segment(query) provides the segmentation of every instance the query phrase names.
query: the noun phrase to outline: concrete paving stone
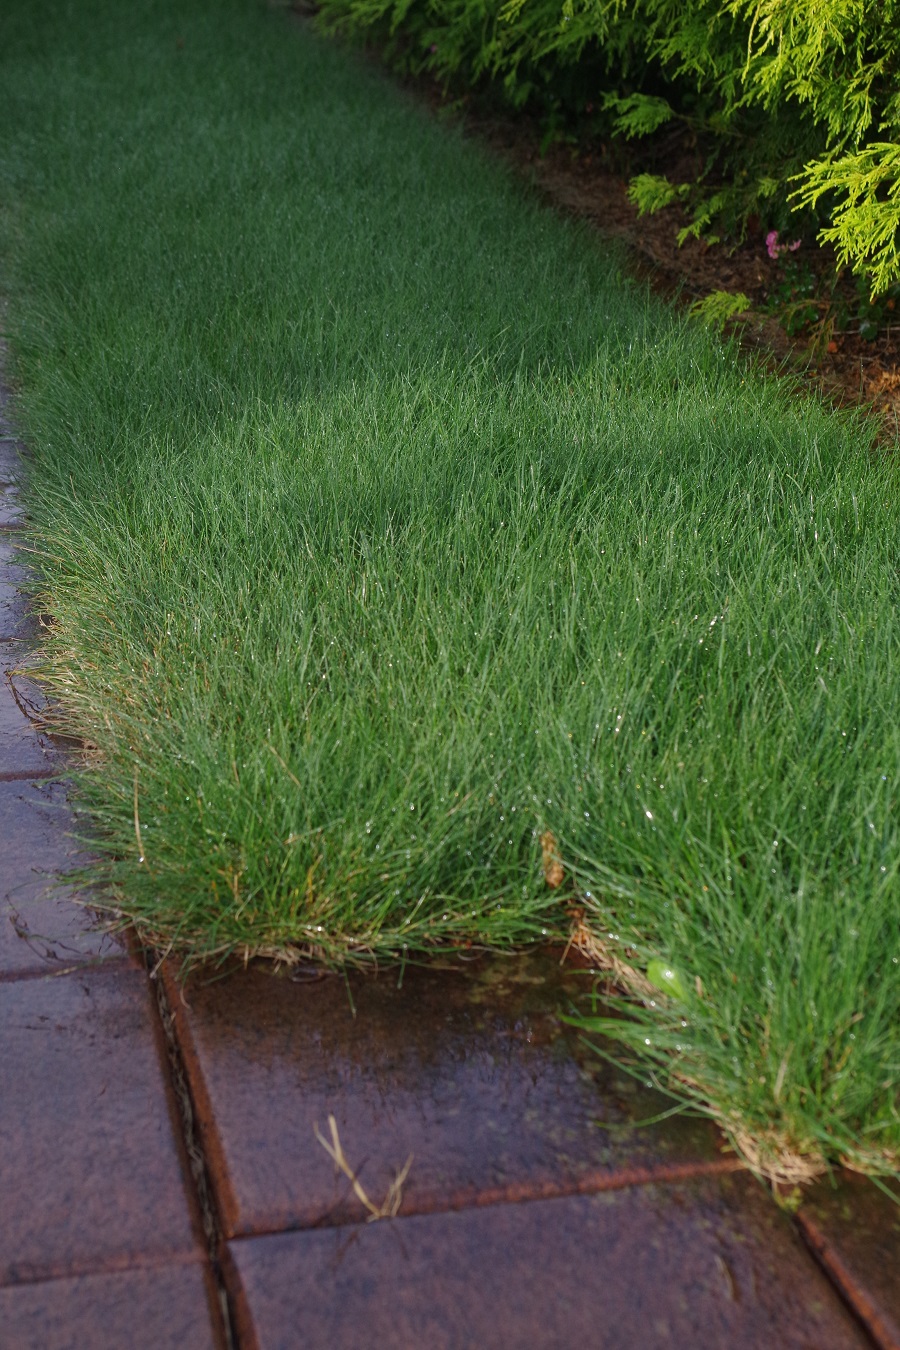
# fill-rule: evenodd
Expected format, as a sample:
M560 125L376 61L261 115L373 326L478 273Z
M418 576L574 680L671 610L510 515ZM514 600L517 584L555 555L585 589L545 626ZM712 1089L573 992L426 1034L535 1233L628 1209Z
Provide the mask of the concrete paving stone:
M27 597L20 589L27 579L27 568L17 559L22 556L17 552L15 536L7 536L0 532L0 641L18 640L33 635L36 626L28 611Z
M2 410L0 408L0 483L6 484L19 482L22 473L21 458L22 444L16 440L7 427L3 425Z
M41 686L29 675L29 668L38 660L37 656L27 644L21 641L0 641L0 676L13 682L19 695L21 701L28 711L40 715L45 708L46 699Z
M84 860L75 843L66 833L75 827L63 783L32 783L19 781L0 784L0 976L66 968L77 962L127 958L124 939L105 933L84 903L78 903L78 892L72 887L61 887L55 877Z
M72 975L0 982L0 1060L4 1085L0 1098L0 1193L3 1197L0 1230L0 1286L182 1259L199 1253L200 1246L174 1131L174 1112L160 1059L156 1015L143 971L83 969Z
M0 641L0 681L6 681L14 696L14 700L22 716L29 720L47 753L55 751L65 753L71 751L73 743L71 738L55 730L47 730L49 703L45 690L32 675L32 670L39 660L39 654L30 644L23 641L5 642Z
M865 1177L846 1171L817 1184L807 1195L798 1215L798 1220L810 1245L863 1321L878 1344L886 1350L900 1350L900 1206Z
M227 1236L354 1221L365 1211L315 1136L315 1126L328 1137L328 1114L334 1114L345 1153L374 1203L381 1203L392 1180L410 1154L414 1158L403 1192L402 1214L624 1184L650 1176L736 1165L719 1151L718 1136L707 1122L677 1118L658 1127L628 1128L672 1104L586 1050L556 1014L591 987L584 973L561 974L557 956L547 954L486 960L449 970L407 967L399 989L397 969L350 978L355 1017L343 978L332 976L302 984L254 967L223 979L190 982L182 998L168 970L169 995Z
M455 1350L476 1346L481 1350L661 1349L694 1350L861 1350L869 1341L798 1238L789 1220L750 1176L742 1175L698 1178L691 1182L422 1216L338 1229L287 1233L230 1242L228 1264L241 1347L280 1350L301 1344L341 1350L369 1345Z
M24 520L24 510L21 501L18 487L13 483L7 482L3 469L2 447L0 449L0 529L11 529L20 528Z
M196 1263L95 1275L0 1288L0 1344L7 1350L138 1350L222 1350L224 1345L219 1314L209 1272Z
M0 780L13 775L46 775L58 771L59 766L49 736L40 734L23 709L31 708L38 712L43 700L38 688L23 675L10 675L7 670L12 661L12 644L0 643Z

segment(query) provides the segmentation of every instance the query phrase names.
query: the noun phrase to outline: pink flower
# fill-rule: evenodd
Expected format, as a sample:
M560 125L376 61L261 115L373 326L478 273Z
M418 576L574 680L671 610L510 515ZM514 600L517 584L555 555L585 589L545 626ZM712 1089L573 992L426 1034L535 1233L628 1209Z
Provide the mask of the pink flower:
M768 254L770 258L775 259L783 253L789 251L793 252L799 249L802 241L798 239L789 244L778 244L779 235L778 231L772 230L767 235L765 241Z

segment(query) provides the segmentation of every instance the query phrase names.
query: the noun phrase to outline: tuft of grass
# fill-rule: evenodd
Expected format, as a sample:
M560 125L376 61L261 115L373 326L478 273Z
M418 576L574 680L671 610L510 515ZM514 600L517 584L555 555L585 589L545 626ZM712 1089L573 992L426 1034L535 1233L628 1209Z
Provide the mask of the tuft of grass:
M875 1171L895 1170L900 1146L900 902L898 830L898 494L894 462L872 458L870 430L749 373L731 349L627 280L615 251L540 208L460 135L434 125L370 69L277 15L240 0L151 0L137 13L107 1L11 1L0 33L0 229L10 337L32 457L29 496L45 630L42 670L65 726L88 745L76 790L98 860L89 878L149 939L195 960L230 953L308 954L336 964L468 945L501 947L575 934L635 992L631 1018L585 1020L723 1120L743 1154L771 1176L838 1157ZM656 962L677 973L662 993L644 975Z

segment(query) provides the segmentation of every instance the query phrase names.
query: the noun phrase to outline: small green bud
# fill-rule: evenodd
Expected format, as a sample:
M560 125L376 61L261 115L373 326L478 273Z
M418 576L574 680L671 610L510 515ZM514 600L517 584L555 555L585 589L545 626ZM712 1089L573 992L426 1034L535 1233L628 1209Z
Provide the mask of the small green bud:
M680 973L665 961L655 958L649 962L646 973L648 981L657 989L666 994L678 999L685 999L687 992Z

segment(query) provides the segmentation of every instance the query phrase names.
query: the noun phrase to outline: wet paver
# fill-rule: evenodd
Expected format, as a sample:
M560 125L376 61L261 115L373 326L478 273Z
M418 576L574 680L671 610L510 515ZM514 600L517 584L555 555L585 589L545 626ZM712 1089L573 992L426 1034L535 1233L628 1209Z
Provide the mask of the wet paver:
M155 1012L143 971L82 969L73 975L0 981L0 1059L4 1086L0 1098L0 1155L3 1165L2 1222L0 1226L0 1286L195 1256L200 1249L187 1195L170 1094L163 1073L155 1027Z
M350 978L349 988L339 976L301 984L256 968L211 982L191 981L182 999L169 974L169 996L227 1235L351 1221L365 1215L359 1201L316 1138L334 1114L343 1150L374 1203L379 1204L408 1156L414 1157L403 1191L402 1214L585 1190L734 1164L707 1122L675 1118L660 1127L629 1128L671 1104L579 1046L578 1037L561 1023L556 1013L591 986L582 973L561 974L557 956L495 958L452 970L406 969L400 988L397 970Z
M20 454L22 447L4 421L4 407L0 403L0 484L5 486L18 483L21 477L21 463Z
M616 1347L760 1350L861 1350L869 1341L805 1249L791 1223L750 1176L703 1177L690 1182L392 1220L348 1228L300 1232L233 1241L228 1245L240 1343L263 1350L307 1344L338 1350L372 1344L440 1350L532 1348Z
M16 484L5 481L2 458L0 458L0 530L8 530L20 528L24 520L24 511L21 503L19 489ZM0 446L0 456L2 456L2 446Z
M27 600L21 589L27 579L27 572L21 560L21 554L16 548L16 536L0 531L0 641L19 640L33 636L35 629L34 620L28 615Z
M215 1292L206 1269L197 1262L0 1288L0 1343L8 1350L142 1350L225 1350Z
M880 1190L867 1177L844 1172L819 1183L807 1193L798 1215L798 1221L810 1245L827 1271L855 1309L879 1345L886 1350L900 1350L900 1204ZM896 1196L898 1187L895 1182L892 1189Z
M47 775L58 771L49 737L40 734L25 711L31 703L36 711L40 697L33 683L21 674L13 673L22 654L18 644L0 642L0 780L27 775Z
M66 835L75 828L62 783L0 782L0 839L2 846L0 869L0 979L40 971L57 971L79 962L128 959L124 940L102 931L73 888L61 888L56 877L80 861L75 842Z

